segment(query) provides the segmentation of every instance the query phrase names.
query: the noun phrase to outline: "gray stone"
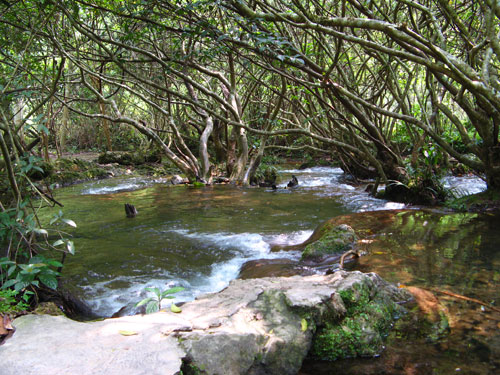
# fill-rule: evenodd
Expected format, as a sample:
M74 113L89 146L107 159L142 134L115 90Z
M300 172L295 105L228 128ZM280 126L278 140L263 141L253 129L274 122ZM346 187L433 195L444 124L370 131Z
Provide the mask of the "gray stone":
M170 179L170 183L173 185L177 185L184 184L188 183L188 180L183 178L182 177L178 175L175 175Z
M182 362L184 374L187 366L202 374L237 375L280 374L296 374L309 351L316 331L329 322L341 321L347 311L343 300L337 291L353 289L370 291L364 295L383 295L388 303L401 302L410 298L408 293L387 283L374 274L340 271L334 274L300 277L235 280L225 289L218 293L204 295L182 306L182 313L161 312L142 316L131 316L86 323L75 322L63 317L28 315L15 320L16 333L0 348L2 363L2 374L41 374L180 374ZM123 335L124 331L138 333L130 336Z

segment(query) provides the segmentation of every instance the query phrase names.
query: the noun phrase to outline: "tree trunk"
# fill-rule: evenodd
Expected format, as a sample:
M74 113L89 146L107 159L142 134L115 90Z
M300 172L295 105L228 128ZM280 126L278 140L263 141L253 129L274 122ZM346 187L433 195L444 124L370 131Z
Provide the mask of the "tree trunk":
M205 119L205 127L200 138L199 149L199 156L201 160L201 176L199 176L207 182L210 178L210 164L207 144L210 136L212 132L214 125L212 118L206 114Z
M246 136L246 132L244 128L240 127L237 131L237 139L238 153L237 157L230 179L231 182L240 183L244 183L244 174L246 165L248 161L248 145Z

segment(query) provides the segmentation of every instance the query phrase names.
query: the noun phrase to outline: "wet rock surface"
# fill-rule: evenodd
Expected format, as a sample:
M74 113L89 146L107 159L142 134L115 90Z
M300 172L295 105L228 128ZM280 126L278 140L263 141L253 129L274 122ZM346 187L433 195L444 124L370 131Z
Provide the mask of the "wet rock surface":
M96 374L181 374L197 373L202 374L297 374L318 333L343 324L366 305L372 306L374 311L369 322L363 320L364 328L372 332L388 319L393 320L393 314L378 317L378 310L401 311L400 303L411 298L408 292L385 282L377 274L339 271L331 275L300 276L243 280L235 280L222 292L204 295L182 306L182 313L161 312L143 316L139 315L86 323L75 322L64 317L30 315L15 319L16 333L0 349L3 374L52 374L67 373ZM371 345L369 337L362 336L360 346L367 349ZM381 337L374 335L373 345L378 348Z
M302 260L309 260L320 261L329 256L334 254L338 254L350 249L357 239L357 237L353 229L347 225L343 224L338 226L332 227L328 225L324 226L322 236L316 241L306 246L302 254Z

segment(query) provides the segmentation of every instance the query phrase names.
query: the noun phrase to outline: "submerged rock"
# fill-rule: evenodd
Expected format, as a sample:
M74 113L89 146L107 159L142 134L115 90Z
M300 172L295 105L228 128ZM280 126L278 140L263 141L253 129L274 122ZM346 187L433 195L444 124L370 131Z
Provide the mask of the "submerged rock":
M314 273L312 269L301 267L297 261L285 258L279 258L277 259L261 259L251 260L244 263L241 268L238 277L240 279L249 279L267 277L286 277L298 275L310 275Z
M411 298L409 293L385 282L377 274L341 271L327 276L317 275L300 277L235 280L222 292L204 295L182 306L182 313L161 312L143 316L131 316L86 323L78 323L63 317L29 315L14 320L17 331L0 349L3 374L54 374L58 373L155 374L223 374L227 375L296 374L312 346L312 355L322 358L340 358L353 355L372 355L380 353L383 334L403 308L398 304ZM349 321L354 319L365 334L353 335L352 345L358 348L355 352L344 349L339 352L333 339L332 329L339 327L346 332L351 326Z
M353 243L357 241L357 237L353 229L347 225L343 224L336 226L326 226L324 227L320 238L306 246L302 254L302 260L322 261L325 257L335 254L341 253L348 250L352 247Z

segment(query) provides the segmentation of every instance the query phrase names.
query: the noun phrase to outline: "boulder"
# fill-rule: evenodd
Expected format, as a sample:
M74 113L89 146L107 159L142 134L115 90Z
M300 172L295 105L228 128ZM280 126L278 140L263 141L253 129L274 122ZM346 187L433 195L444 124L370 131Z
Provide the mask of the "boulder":
M278 173L276 167L264 164L261 164L257 170L255 174L250 180L250 184L254 186L257 185L261 187L270 187L275 184L277 179Z
M329 256L347 251L351 248L353 244L358 240L354 230L349 226L345 224L342 224L337 226L326 226L320 238L306 246L302 254L302 260L310 260L318 262Z
M189 181L186 179L185 179L178 175L174 175L170 180L170 184L174 185L187 184Z
M16 333L0 348L2 362L2 374L104 374L193 374L257 375L262 374L296 375L308 353L319 358L341 358L353 355L377 355L382 349L381 342L396 316L404 310L400 303L410 299L409 293L386 282L373 273L339 271L331 275L296 276L232 281L228 287L220 292L201 296L197 300L184 304L180 314L164 311L148 315L138 315L85 323L76 322L63 317L28 315L15 320ZM338 333L331 330L341 327L344 333L352 327L361 327L357 335L343 335L355 338L353 345L361 350L351 351L347 347L337 351ZM358 319L354 326L349 321Z

